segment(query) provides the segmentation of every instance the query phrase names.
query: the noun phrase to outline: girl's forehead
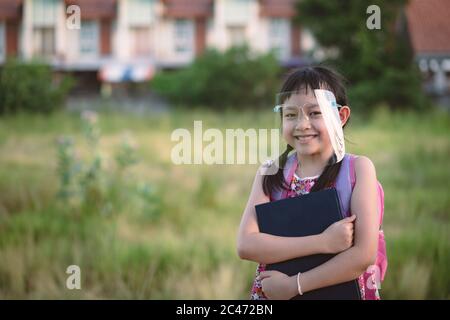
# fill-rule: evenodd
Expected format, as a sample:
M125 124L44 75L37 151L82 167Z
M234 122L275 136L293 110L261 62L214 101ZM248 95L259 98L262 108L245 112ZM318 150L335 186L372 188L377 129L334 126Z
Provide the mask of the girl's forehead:
M301 106L307 104L313 104L313 105L317 104L317 100L312 90L308 90L308 93L306 93L301 91L297 93L292 93L283 103L284 105L288 105Z

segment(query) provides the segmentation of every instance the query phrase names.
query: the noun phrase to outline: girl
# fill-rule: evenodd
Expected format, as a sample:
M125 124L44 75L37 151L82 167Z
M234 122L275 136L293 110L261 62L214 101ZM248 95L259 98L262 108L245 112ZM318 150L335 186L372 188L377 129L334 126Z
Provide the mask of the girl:
M259 262L250 299L290 299L298 294L352 280L358 278L362 299L379 299L378 286L380 275L382 280L386 267L384 236L379 230L383 206L383 192L377 180L374 165L368 157L345 154L343 143L339 138L339 133L349 120L350 114L343 78L331 69L319 66L297 70L290 74L283 85L279 96L279 106L282 123L282 135L287 143L286 151L279 157L279 168L273 163L261 166L256 174L251 193L240 224L237 247L240 258ZM330 187L336 187L341 201L341 207L348 217L333 224L321 234L303 237L280 237L259 232L254 205L317 191ZM265 271L265 265L304 256L322 253L339 253L327 262L311 270L290 277L278 271ZM333 116L323 104L318 101L320 92L333 93L337 103L335 113L335 126L333 127ZM342 191L342 183L337 184L348 172L352 177L352 186L346 191ZM366 271L375 265L378 271L374 274ZM269 168L276 174L266 174Z

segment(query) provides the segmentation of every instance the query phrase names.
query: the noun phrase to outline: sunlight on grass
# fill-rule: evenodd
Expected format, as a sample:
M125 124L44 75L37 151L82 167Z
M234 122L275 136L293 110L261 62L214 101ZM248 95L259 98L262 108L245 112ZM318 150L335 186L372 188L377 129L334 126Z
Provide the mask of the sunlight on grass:
M72 135L77 143L77 156L83 158L87 153L87 146L82 141L80 119L74 114L57 113L47 117L22 115L0 119L0 264L0 298L135 299L248 299L256 264L240 260L236 253L236 234L258 165L173 165L169 154L175 143L169 138L173 130L181 127L192 130L194 120L202 120L204 129L215 127L223 131L227 128L273 128L276 122L270 112L241 111L237 113L225 110L222 114L195 108L195 110L176 110L172 113L140 116L111 113L100 114L99 123L102 134L100 145L104 162L105 175L112 175L116 169L113 155L124 131L128 131L136 142L140 162L127 170L105 200L114 203L122 201L121 205L103 214L88 214L80 209L67 208L54 197L58 188L57 163L55 141L60 135ZM345 131L348 152L367 155L375 164L378 177L385 190L385 228L389 266L381 293L383 298L421 299L426 298L450 299L450 277L447 271L450 264L450 199L448 193L450 146L450 116L436 111L428 114L393 113L383 109L368 120L354 116ZM66 269L69 264L78 264L82 271L82 291L70 291L65 288ZM121 197L120 190L126 190L134 183L148 185L157 198L140 199L131 193ZM154 212L146 207L156 201Z

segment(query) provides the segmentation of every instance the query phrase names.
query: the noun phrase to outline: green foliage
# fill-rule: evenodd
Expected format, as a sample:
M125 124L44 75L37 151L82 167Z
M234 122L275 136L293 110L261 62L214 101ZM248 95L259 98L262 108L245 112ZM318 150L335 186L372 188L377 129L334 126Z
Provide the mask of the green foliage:
M28 63L24 63L14 60L9 60L0 71L0 114L13 113L20 111L48 113L62 107L66 96L73 84L72 78L64 77L58 80L52 74L51 67L47 65L36 62Z
M82 125L84 137L87 144L87 153L84 158L77 157L73 138L64 136L59 138L57 142L57 151L59 186L58 197L67 205L76 211L75 212L104 214L121 211L125 205L132 206L143 211L145 216L155 219L159 217L160 209L155 190L145 183L137 183L129 181L126 176L126 170L139 162L136 146L129 134L124 135L122 142L116 147L114 156L115 162L115 167L109 170L105 168L103 156L100 147L100 141L101 137L97 114L91 111L85 111L82 115Z
M316 0L303 0L298 3L298 22L312 31L320 46L326 49L333 49L338 55L327 57L326 62L335 66L347 77L350 83L349 97L351 106L363 110L367 110L384 103L393 108L411 108L420 109L425 107L427 103L422 92L420 74L413 57L407 34L406 19L402 11L408 0L358 0L338 1ZM370 5L376 5L380 6L381 29L368 30L366 22L370 15L365 12Z
M75 162L74 150L73 146L74 144L72 139L68 137L60 137L57 142L57 155L58 167L57 172L59 179L60 188L58 192L58 197L64 199L68 199L72 196L74 192L73 187L73 181L76 174L78 170L78 166Z
M125 135L116 151L115 157L116 163L120 171L124 171L128 167L132 166L138 163L139 161L137 157L136 150L136 146L133 142L129 134Z
M279 65L276 59L272 54L259 56L253 55L247 47L234 47L223 53L215 50L210 50L200 57L190 66L179 71L165 72L156 75L151 84L155 91L168 98L174 103L188 105L207 105L212 108L235 107L257 107L272 102L279 83L278 75L279 71Z
M220 112L180 109L175 112L148 116L110 113L100 116L102 132L97 145L101 155L100 175L106 183L101 193L116 214L84 214L79 204L70 212L66 200L54 201L60 176L54 174L54 139L61 134L61 124L70 129L69 157L83 165L73 171L74 190L79 190L79 180L92 161L92 153L84 131L79 136L80 120L72 114L56 113L46 116L24 114L0 119L0 218L0 299L248 299L257 264L239 259L236 253L236 234L257 168L253 165L176 166L172 164L170 157L172 131L202 117L206 125L224 130L232 126L268 128L273 125L273 114L269 111ZM381 291L381 299L450 299L450 293L450 236L449 232L450 200L448 193L450 145L450 118L447 112L431 109L427 112L395 111L380 108L364 121L357 113L344 133L352 143L347 144L348 152L368 156L376 166L377 176L385 191L385 213L383 226L386 238L389 266ZM115 160L121 147L120 133L131 127L139 149L139 163L120 170ZM65 269L72 264L79 265L82 271L82 290L67 290ZM79 200L82 194L78 193L73 196ZM74 211L82 214L65 214Z

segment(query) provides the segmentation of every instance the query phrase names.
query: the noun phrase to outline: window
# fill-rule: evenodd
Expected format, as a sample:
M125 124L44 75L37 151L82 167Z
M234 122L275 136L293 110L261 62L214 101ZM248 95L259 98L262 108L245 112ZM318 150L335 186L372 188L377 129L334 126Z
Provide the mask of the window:
M99 50L99 26L97 21L82 21L80 30L79 35L79 45L80 55L85 56L98 56Z
M228 30L229 38L231 46L240 46L245 44L246 40L245 31L245 27L237 26L232 26L227 28Z
M57 16L58 0L35 0L31 2L32 4L33 37L33 55L43 57L50 57L55 54L55 28Z
M175 52L180 53L192 53L193 49L194 33L194 26L193 21L185 19L179 19L175 21Z
M33 29L33 52L35 56L44 57L52 57L55 53L55 31L53 27L38 27Z
M270 47L275 53L280 60L285 60L289 58L290 54L290 42L291 38L290 27L290 22L286 19L276 18L270 20L269 33L269 43Z
M153 23L154 20L155 0L128 0L128 4L127 8L128 12L128 19L130 26L147 26Z
M6 54L6 50L5 39L6 41L5 32L5 24L2 22L0 22L0 61L5 59Z
M250 17L251 0L225 0L224 3L224 13L225 23L228 25L246 25Z
M33 26L54 26L56 22L58 2L57 0L33 0L32 3L32 8Z
M130 29L132 56L137 57L149 56L151 53L151 44L150 27L134 27Z
M153 24L155 17L155 0L128 0L127 2L128 20L130 27L131 54L135 57L147 57L152 54L152 39L151 35L152 31L151 26Z

